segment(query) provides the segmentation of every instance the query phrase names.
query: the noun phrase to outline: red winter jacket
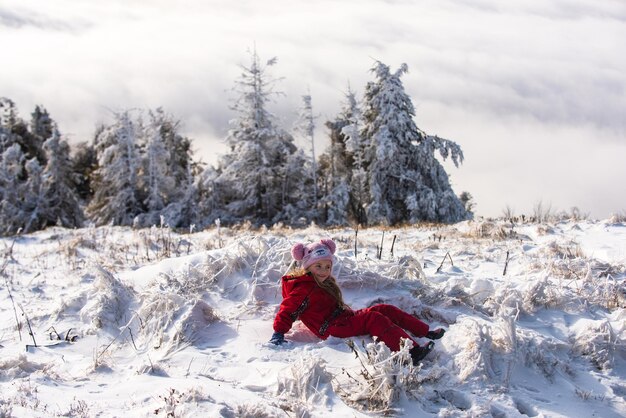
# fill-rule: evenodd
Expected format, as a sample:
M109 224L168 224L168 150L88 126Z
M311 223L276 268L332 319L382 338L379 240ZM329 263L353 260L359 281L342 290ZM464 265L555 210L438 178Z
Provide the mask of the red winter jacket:
M320 329L325 322L328 324L337 315L336 311L339 305L335 298L317 284L311 273L308 273L304 275L295 277L291 276L282 276L282 291L283 299L273 325L274 331L284 333L288 332L296 319L300 319L308 329L320 338L325 339L329 337L327 333L320 333Z

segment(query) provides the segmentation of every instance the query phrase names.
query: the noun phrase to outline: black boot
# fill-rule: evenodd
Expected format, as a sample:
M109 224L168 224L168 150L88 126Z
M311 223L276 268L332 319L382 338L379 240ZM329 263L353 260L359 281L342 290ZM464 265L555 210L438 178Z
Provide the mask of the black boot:
M445 330L441 328L437 328L437 329L430 331L429 330L425 337L431 340L435 340L439 339L443 337L445 333Z
M420 361L434 348L434 342L430 341L426 345L422 346L415 346L409 350L412 360L413 366L417 366Z

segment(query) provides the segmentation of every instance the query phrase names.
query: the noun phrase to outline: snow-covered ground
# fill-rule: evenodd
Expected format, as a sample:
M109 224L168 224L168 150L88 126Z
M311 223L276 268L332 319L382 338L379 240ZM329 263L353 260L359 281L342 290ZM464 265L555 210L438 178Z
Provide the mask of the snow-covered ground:
M177 234L164 227L145 230L111 227L76 230L56 229L0 240L0 417L112 417L185 416L230 417L354 417L386 414L411 417L626 417L626 225L606 220L514 225L503 221L475 221L440 227L424 227L358 230L356 258L354 229L323 230L314 226L301 230L282 228L255 231L246 227ZM280 278L289 266L291 245L325 237L334 238L339 246L334 273L353 309L384 301L412 312L433 326L443 326L449 331L419 367L405 365L406 351L394 355L368 337L319 341L298 322L288 335L290 346L277 348L267 343L280 299ZM382 241L382 257L376 257Z

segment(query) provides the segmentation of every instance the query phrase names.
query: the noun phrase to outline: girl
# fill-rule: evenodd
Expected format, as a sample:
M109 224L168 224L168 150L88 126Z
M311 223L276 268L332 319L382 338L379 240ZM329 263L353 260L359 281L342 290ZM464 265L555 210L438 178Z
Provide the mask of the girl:
M282 291L283 299L273 325L274 331L270 342L279 346L285 342L284 334L288 332L296 319L300 319L309 330L323 340L331 336L342 338L364 335L374 336L381 340L393 351L399 351L401 338L405 338L413 341L413 346L410 350L413 364L417 365L435 346L431 340L425 346L421 346L407 334L406 329L416 336L433 340L441 338L445 331L441 328L430 331L429 326L415 317L391 305L381 304L354 311L344 303L341 291L331 273L334 253L336 248L334 241L323 238L320 242L307 245L299 244L294 245L291 251L293 258L300 262L301 268L292 271L282 278Z

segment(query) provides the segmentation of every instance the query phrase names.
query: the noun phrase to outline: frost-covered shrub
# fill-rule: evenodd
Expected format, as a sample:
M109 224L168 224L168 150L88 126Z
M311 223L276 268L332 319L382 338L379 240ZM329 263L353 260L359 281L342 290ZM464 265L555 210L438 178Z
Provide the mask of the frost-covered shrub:
M563 307L567 302L563 291L545 277L532 283L522 292L522 306L525 312L534 313L539 309L543 308L543 309L559 307Z
M13 417L13 407L17 408L22 413L18 416L24 416L25 410L31 412L28 416L45 416L44 412L48 409L48 405L44 404L39 397L39 385L34 385L30 379L25 379L12 382L16 389L14 395L4 398L0 394L0 418L8 418Z
M209 326L219 320L212 307L202 300L196 300L187 305L188 308L180 320L180 324L177 328L177 332L174 336L174 341L193 343L201 339Z
M550 235L554 234L555 232L554 228L549 225L543 224L538 224L536 228L537 235L541 236Z
M413 367L409 351L413 343L404 340L400 352L391 352L383 342L370 342L364 346L365 352L358 349L351 340L347 341L359 359L362 369L357 373L343 370L348 379L336 388L339 395L348 403L369 411L376 411L382 413L387 413L393 410L394 404L400 399L411 395L419 389L419 381L418 377L419 367Z
M201 387L192 387L185 390L177 390L171 387L165 395L159 395L159 406L153 410L155 416L175 417L184 416L196 416L195 409L194 404L200 402L214 402L211 396L207 395ZM194 408L188 408L191 406Z
M494 324L474 319L464 320L457 324L456 335L459 335L458 348L459 352L453 356L453 363L460 381L465 382L472 380L476 380L499 385L504 389L508 389L512 371L518 359L519 351L516 325L512 316L501 316L498 322ZM446 335L448 339L453 335Z
M546 379L554 384L554 377L558 372L562 372L573 377L574 373L568 362L569 356L567 352L569 351L569 346L556 340L548 338L538 338L538 336L525 333L520 340L520 352L523 356L524 365L529 368L533 368L539 370Z
M580 246L580 244L573 241L560 243L556 241L552 241L546 246L542 248L542 252L545 254L546 258L565 259L569 259L584 258L585 256Z
M145 294L136 316L141 319L140 324L141 328L137 341L140 346L151 342L153 348L159 348L164 340L164 335L167 331L174 323L176 315L178 315L180 308L186 303L183 297L172 292L165 292L156 290Z
M504 284L495 288L492 294L484 303L484 307L491 316L502 316L504 312L516 316L522 308L521 304L523 299L523 294L514 284Z
M167 289L178 294L188 296L197 296L209 289L214 280L214 276L210 265L204 264L189 264L178 270L172 273L161 272L156 280L162 288Z
M88 405L85 401L74 399L68 407L67 411L61 414L61 416L73 417L80 418L88 418L93 416L90 410Z
M51 364L38 363L30 360L26 354L21 354L16 357L5 357L0 359L0 381L9 381L29 376L33 374L41 372L45 375L57 377L52 371L53 365Z
M278 385L277 394L282 397L286 397L291 400L295 400L303 404L313 404L318 405L327 403L330 395L326 392L332 391L330 384L333 376L325 370L325 361L317 357L305 357L298 360L289 368L288 372L281 376Z
M233 413L233 417L242 418L276 418L285 416L283 411L279 413L271 408L263 404L255 403L247 403L238 405ZM306 411L301 411L296 408L295 415L297 417L307 418L311 415ZM289 410L293 411L295 406L288 406Z
M611 214L611 215L607 221L611 224L621 224L626 223L626 211L623 211L623 212Z
M608 320L602 320L580 319L572 328L574 332L570 337L574 352L589 358L590 361L600 370L606 370L611 368L613 364L616 351L626 352L623 342L615 332Z
M208 337L206 333L209 326L219 320L212 307L202 300L190 300L173 292L162 292L157 289L148 293L142 303L132 324L135 331L134 343L141 349L156 349L165 348L166 353L185 345L194 344Z
M469 231L463 235L470 238L481 238L501 239L514 238L516 234L513 229L512 224L507 223L505 224L497 223L489 221L484 221L473 224Z
M135 293L133 289L122 282L110 272L99 266L96 266L95 271L96 277L92 284L87 296L88 300L80 312L81 321L91 323L95 329L117 330L120 325L124 325L131 317L129 306L132 301L135 297Z
M334 377L325 369L325 361L316 357L301 358L300 358L283 374L279 378L277 390L281 409L288 411L296 416L308 418L312 415L310 411L317 408L321 405L326 405L333 396L332 391L331 381Z

